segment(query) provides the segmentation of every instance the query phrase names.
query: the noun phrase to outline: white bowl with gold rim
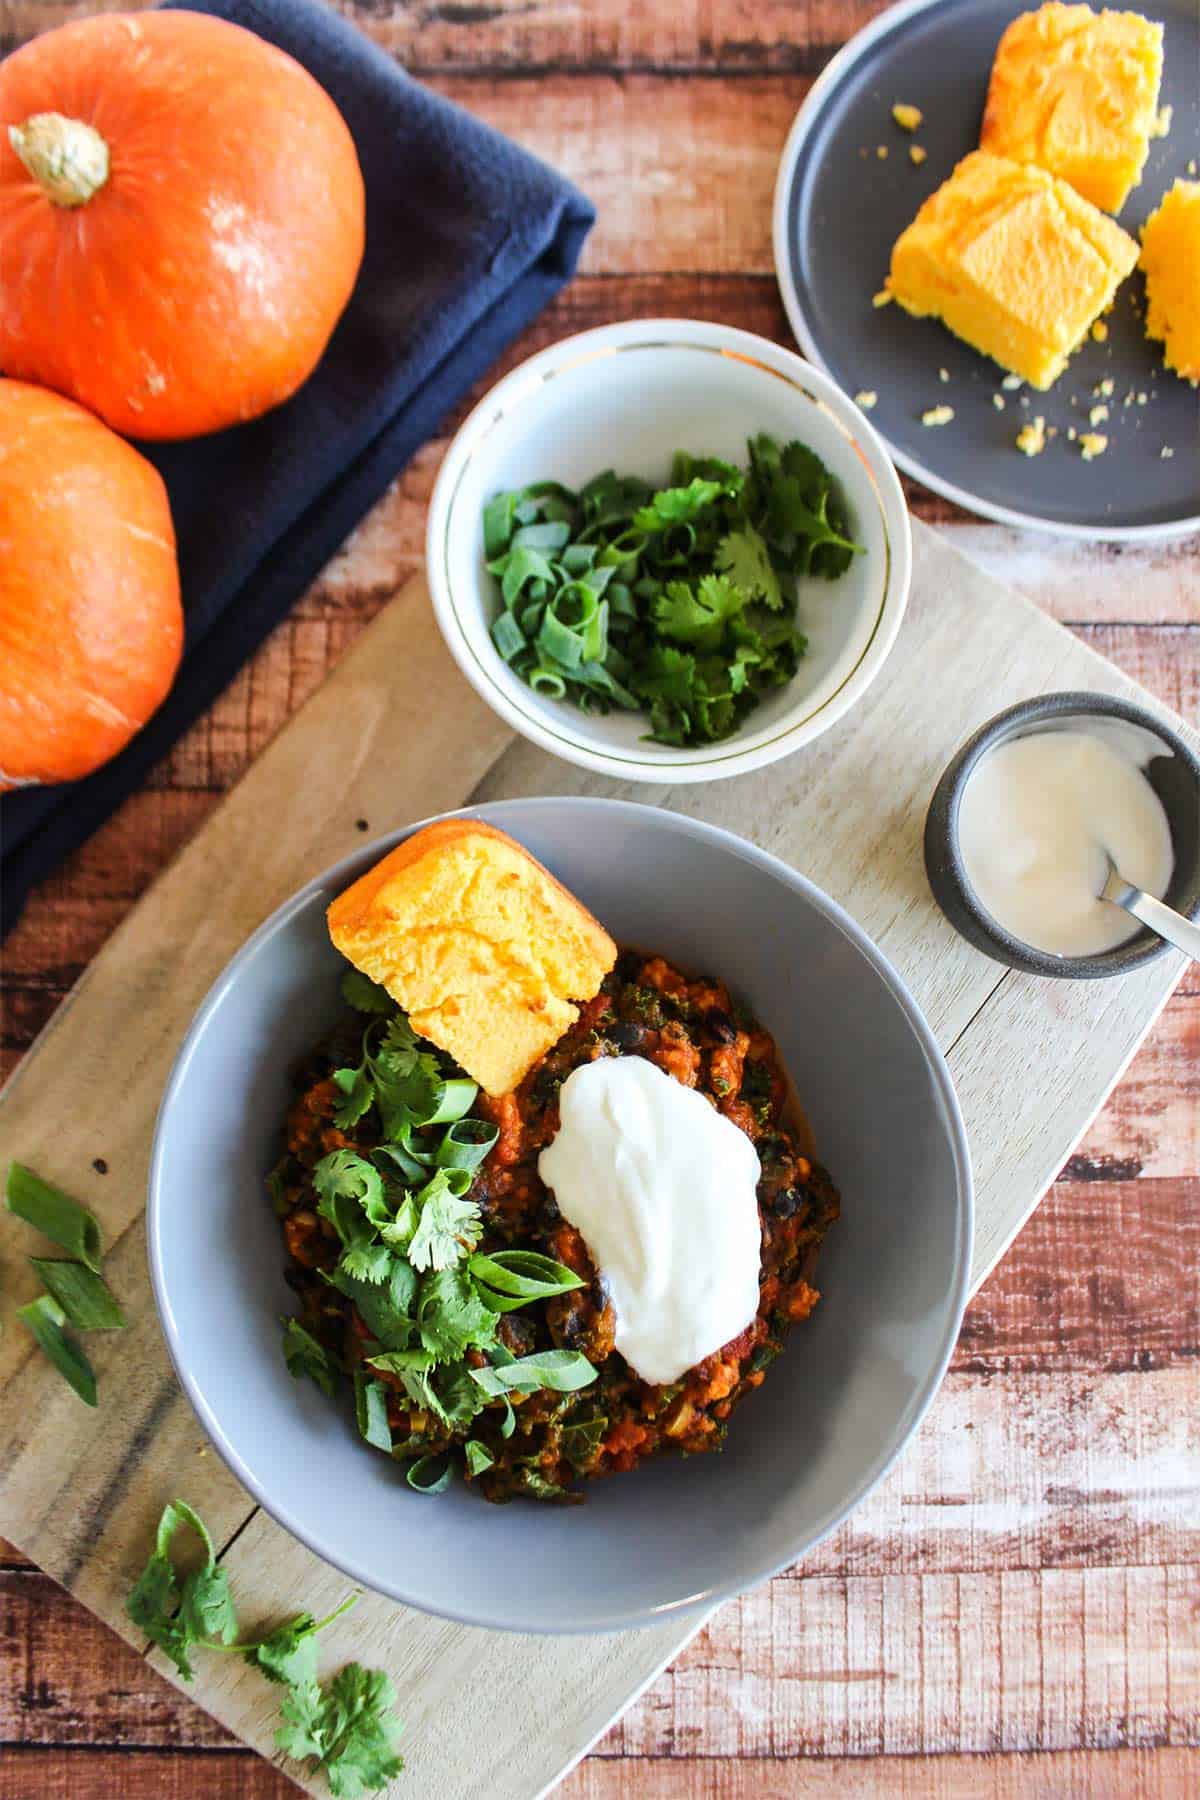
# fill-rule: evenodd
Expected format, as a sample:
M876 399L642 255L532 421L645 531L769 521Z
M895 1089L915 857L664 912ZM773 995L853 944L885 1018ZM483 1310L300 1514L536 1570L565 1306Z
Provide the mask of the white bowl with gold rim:
M907 509L893 464L867 418L827 375L762 337L717 324L686 320L645 320L603 327L565 340L530 359L496 385L471 413L450 445L434 487L427 527L427 570L437 621L456 662L477 692L514 730L565 760L614 778L672 784L720 778L760 768L812 741L843 717L868 688L892 648L908 597L912 550ZM500 604L497 585L485 567L482 508L494 494L551 478L575 489L608 467L665 486L675 449L745 463L747 439L763 431L782 441L799 438L823 460L838 482L853 537L864 549L841 578L801 581L797 620L809 643L794 681L770 694L730 739L684 748L648 742L646 714L586 715L571 703L536 694L502 661L489 633Z

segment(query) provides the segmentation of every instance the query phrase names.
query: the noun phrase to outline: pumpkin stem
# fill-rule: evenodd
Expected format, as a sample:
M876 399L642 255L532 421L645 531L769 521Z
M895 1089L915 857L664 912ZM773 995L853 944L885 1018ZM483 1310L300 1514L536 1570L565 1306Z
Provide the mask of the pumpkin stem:
M75 208L88 202L107 181L110 169L109 149L104 139L90 124L52 112L31 115L22 125L9 126L9 140L27 171L54 204Z

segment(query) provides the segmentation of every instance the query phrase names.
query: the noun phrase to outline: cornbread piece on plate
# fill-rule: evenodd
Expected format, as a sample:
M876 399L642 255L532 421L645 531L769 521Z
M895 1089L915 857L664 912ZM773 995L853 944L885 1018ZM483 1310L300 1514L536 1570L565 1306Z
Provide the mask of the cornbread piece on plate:
M491 1095L507 1094L579 1016L574 1002L592 999L617 958L616 946L595 919L516 841L482 822L457 818L436 823L412 835L332 903L327 914L332 942L356 967L385 988L409 1015L414 1031L449 1053Z
M1200 183L1178 179L1146 222L1142 232L1141 265L1146 274L1147 298L1146 335L1164 342L1164 363L1194 385L1200 382Z
M1105 10L1097 14L1088 6L1052 2L1019 17L1004 31L993 66L980 140L981 148L1017 161L1032 163L1063 179L1092 204L1115 214L1141 178L1151 137L1158 134L1158 95L1163 55L1163 26L1134 12Z
M886 289L910 314L939 317L955 334L1037 388L1049 388L1138 259L1137 243L1063 181L1036 167L976 150L968 155L924 205L894 246Z

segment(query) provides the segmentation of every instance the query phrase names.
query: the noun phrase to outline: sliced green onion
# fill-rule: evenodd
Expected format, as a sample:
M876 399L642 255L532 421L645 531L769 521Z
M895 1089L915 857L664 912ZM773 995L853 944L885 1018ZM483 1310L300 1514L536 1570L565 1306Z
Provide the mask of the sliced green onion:
M532 524L521 525L514 534L511 545L513 549L524 547L545 551L557 551L566 548L571 535L570 524L564 521L556 520Z
M506 611L499 614L493 622L491 628L491 634L497 649L504 660L508 662L526 646L526 639L523 629L511 612Z
M367 1379L360 1370L355 1370L354 1381L357 1420L360 1434L368 1444L390 1453L392 1448L392 1431L387 1416L387 1389L384 1383Z
M471 1377L487 1396L496 1397L512 1392L535 1392L544 1387L559 1392L573 1392L589 1385L597 1379L597 1369L582 1353L563 1350L551 1350L532 1354L505 1364L470 1370Z
M8 1208L93 1271L100 1273L101 1237L98 1223L90 1211L60 1189L45 1181L24 1165L14 1161L9 1168L6 1187L6 1197Z
M470 1439L465 1444L465 1455L468 1474L473 1477L494 1466L495 1459L490 1451L480 1440Z
M534 580L553 581L553 571L549 561L537 550L523 547L512 551L507 555L501 577L501 585L505 605L510 608L528 583Z
M517 1302L550 1297L583 1287L586 1283L573 1270L535 1251L517 1249L498 1251L491 1255L480 1252L473 1255L468 1262L468 1273L500 1294L516 1298Z
M83 1351L64 1334L65 1313L50 1295L43 1295L17 1310L16 1316L25 1324L44 1353L80 1398L91 1407L97 1406L96 1378L92 1366Z
M566 692L566 684L562 677L555 671L541 664L531 669L527 677L529 686L535 691L549 698L562 699Z
M80 1262L30 1257L30 1262L48 1291L58 1303L70 1324L81 1330L106 1330L123 1329L127 1322L119 1304L102 1277Z
M448 1127L436 1157L437 1165L446 1168L459 1168L472 1171L482 1163L498 1140L500 1129L492 1122L463 1116Z
M409 1467L406 1474L407 1483L414 1491L426 1495L435 1495L441 1493L449 1486L453 1476L453 1464L445 1452L423 1457Z
M516 510L516 496L509 492L498 494L485 505L483 513L483 527L485 556L489 561L498 557L508 549L513 533Z
M441 1082L435 1094L435 1107L428 1117L418 1122L422 1127L457 1121L467 1112L478 1094L478 1085L470 1080L455 1078Z

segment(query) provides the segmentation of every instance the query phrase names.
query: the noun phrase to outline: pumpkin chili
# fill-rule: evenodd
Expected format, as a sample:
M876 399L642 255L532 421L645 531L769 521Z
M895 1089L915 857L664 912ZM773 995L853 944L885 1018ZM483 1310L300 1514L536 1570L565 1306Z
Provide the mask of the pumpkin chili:
M689 978L662 958L627 950L574 1024L513 1093L496 1100L477 1093L468 1115L497 1134L470 1182L469 1200L478 1211L478 1252L484 1257L531 1251L572 1273L578 1285L500 1313L493 1352L466 1350L467 1369L554 1353L588 1359L587 1384L562 1392L551 1386L491 1396L467 1423L453 1424L414 1401L411 1378L371 1366L372 1332L352 1298L329 1283L341 1250L337 1232L319 1208L312 1181L314 1166L335 1151L378 1152L379 1129L372 1109L349 1128L333 1122L342 1093L332 1074L350 1055L361 1021L348 1021L299 1068L287 1125L287 1151L271 1182L290 1261L286 1279L300 1298L299 1326L343 1368L382 1381L393 1456L446 1458L491 1502L523 1495L560 1502L581 1499L577 1479L628 1471L666 1449L695 1453L720 1449L734 1408L762 1382L790 1327L807 1317L820 1297L811 1279L823 1237L839 1212L839 1196L828 1174L807 1152L772 1036L735 1007L723 983ZM615 1316L582 1236L563 1216L538 1174L538 1156L558 1130L558 1093L566 1077L583 1063L613 1055L645 1057L682 1083L698 1090L754 1143L761 1165L758 1198L762 1236L759 1309L739 1335L666 1386L643 1382L614 1347Z

